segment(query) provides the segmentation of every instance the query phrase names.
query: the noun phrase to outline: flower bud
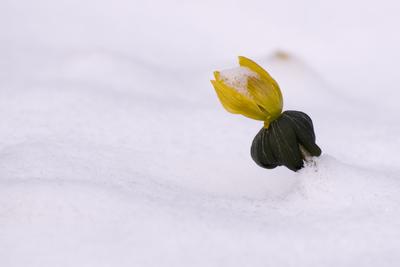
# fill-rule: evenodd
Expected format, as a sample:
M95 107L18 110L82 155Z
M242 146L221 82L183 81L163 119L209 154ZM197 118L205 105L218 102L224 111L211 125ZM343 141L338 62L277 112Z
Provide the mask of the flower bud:
M312 120L307 114L299 111L286 111L282 113L283 105L283 100L281 91L278 84L269 74L266 70L250 59L243 57L239 57L239 63L240 67L227 70L214 72L215 79L211 82L223 107L229 112L236 114L240 114L249 118L264 121L264 126L254 138L251 148L251 155L253 159L259 166L270 169L283 165L294 171L301 169L304 165L304 161L313 156L320 156L321 150L315 142L315 137Z

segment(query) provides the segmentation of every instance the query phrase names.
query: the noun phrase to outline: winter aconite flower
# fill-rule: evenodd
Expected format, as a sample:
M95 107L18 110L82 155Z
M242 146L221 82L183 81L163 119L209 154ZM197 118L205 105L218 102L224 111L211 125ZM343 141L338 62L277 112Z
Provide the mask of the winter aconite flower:
M250 59L243 57L239 57L239 63L240 67L220 72L214 71L215 80L211 81L220 100L225 109L231 113L240 114L250 118L263 121L267 124L279 117L282 111L283 103L282 95L279 87L275 80L261 67Z
M220 101L226 110L235 114L240 114L252 119L259 120L264 122L264 126L254 138L251 149L251 155L253 159L259 166L270 169L283 165L294 171L301 169L304 165L304 160L311 156L319 156L322 152L315 142L315 136L312 121L309 116L302 112L296 111L286 111L282 113L283 103L282 94L278 84L269 74L269 73L256 63L249 59L244 57L239 57L239 63L240 67L227 70L214 72L215 80L211 80Z

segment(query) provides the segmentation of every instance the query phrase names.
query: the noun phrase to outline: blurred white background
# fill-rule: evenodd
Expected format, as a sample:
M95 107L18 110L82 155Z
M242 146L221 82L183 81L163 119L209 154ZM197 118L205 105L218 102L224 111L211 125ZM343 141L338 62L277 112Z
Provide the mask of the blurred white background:
M15 1L5 0L0 3L0 26L2 51L13 49L20 51L38 50L47 53L100 51L116 54L169 70L188 71L220 66L222 62L231 62L232 56L242 54L257 58L262 57L277 49L291 52L306 60L316 69L324 74L324 78L353 97L368 99L373 106L375 100L396 107L396 98L390 96L396 91L398 76L396 67L399 61L398 49L400 42L397 30L399 24L398 13L400 9L397 1L244 1L82 1Z

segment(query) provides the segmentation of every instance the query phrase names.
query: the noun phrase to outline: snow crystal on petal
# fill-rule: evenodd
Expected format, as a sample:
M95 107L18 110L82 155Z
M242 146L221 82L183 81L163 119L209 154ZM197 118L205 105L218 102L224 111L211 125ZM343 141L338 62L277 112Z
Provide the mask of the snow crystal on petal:
M251 97L251 96L248 91L247 87L248 77L258 77L258 74L250 70L249 68L245 67L235 67L237 68L233 68L220 71L220 77L223 82L230 87L234 89L241 94L244 95Z

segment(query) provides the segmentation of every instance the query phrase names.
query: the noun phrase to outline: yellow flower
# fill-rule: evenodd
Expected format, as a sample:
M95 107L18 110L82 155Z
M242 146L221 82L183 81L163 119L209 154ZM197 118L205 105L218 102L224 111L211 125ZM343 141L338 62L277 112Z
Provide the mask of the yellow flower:
M253 119L263 121L266 129L270 123L279 117L282 112L283 104L282 94L278 84L269 74L266 70L253 61L245 57L239 56L239 63L240 67L231 70L214 72L215 80L210 80L214 87L218 97L224 108L229 112L236 114L240 114Z

